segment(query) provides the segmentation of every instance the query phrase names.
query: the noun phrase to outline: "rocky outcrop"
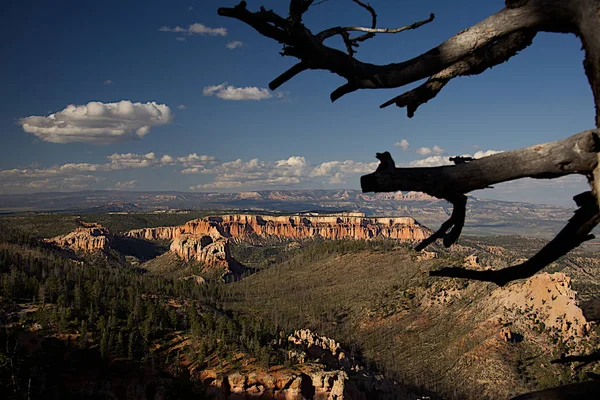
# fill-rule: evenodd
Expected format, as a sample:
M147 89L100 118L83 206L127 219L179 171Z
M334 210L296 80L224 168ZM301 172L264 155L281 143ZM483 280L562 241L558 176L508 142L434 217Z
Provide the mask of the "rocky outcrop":
M512 285L494 292L493 297L497 298L506 309L522 314L530 320L532 324L545 330L552 329L564 340L575 339L583 337L589 332L590 326L576 300L576 292L572 289L570 277L560 272L551 274L544 272L533 276L521 284Z
M263 216L243 214L216 216L193 220L181 226L175 227L168 227L148 228L129 231L127 235L136 238L150 240L156 240L161 239L172 240L184 234L219 236L227 238L242 238L253 234L264 237L271 237L297 239L307 239L317 237L334 240L345 239L365 239L386 238L411 241L424 239L430 235L432 231L421 225L411 217L382 218L367 218L362 214L354 213L350 215L344 214L323 216L307 215L281 216Z
M207 265L215 266L228 267L231 257L228 240L224 238L214 238L208 235L204 235L182 234L174 239L170 247L170 251L176 253L183 259L187 261L194 259Z
M215 369L199 370L199 379L211 388L210 392L220 399L244 399L261 398L295 400L309 399L322 400L365 400L373 398L396 400L436 399L438 396L421 396L416 392L409 389L367 369L345 351L337 341L324 336L320 336L308 329L296 330L287 338L287 342L294 345L294 349L290 350L289 359L294 365L293 369L277 366L266 370L262 369L225 373ZM286 345L282 339L277 345Z
M433 232L409 217L385 218L367 218L361 213L350 213L322 216L315 213L306 213L292 216L265 216L242 214L215 216L192 220L181 226L148 228L132 230L126 233L126 236L143 240L168 240L172 242L170 250L186 261L195 260L203 263L208 266L231 267L232 263L229 248L229 240L243 240L255 235L265 238L288 239L300 240L321 237L327 239L365 239L386 238L409 241L425 239Z
M108 249L114 238L107 228L97 224L91 224L80 222L81 226L70 233L45 240L46 242L51 243L63 248L68 248L76 252L84 253L88 253L96 251L103 251Z
M359 390L354 382L350 380L347 373L343 371L325 371L322 366L312 365L301 366L295 370L285 369L245 373L236 372L223 376L217 376L216 372L211 370L201 371L199 378L213 387L210 391L220 399L236 399L259 398L294 400L312 399L317 400L364 400L368 398L366 394Z

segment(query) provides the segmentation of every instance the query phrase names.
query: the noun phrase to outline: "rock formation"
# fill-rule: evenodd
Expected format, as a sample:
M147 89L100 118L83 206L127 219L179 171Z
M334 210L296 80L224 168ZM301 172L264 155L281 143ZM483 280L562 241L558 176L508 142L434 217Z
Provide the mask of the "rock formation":
M80 221L79 222L81 226L76 228L75 230L65 235L61 235L48 239L44 240L49 243L53 243L62 248L68 248L74 251L86 253L97 251L103 251L109 248L110 244L113 240L113 238L108 229L98 224L91 224Z
M208 266L231 267L232 263L229 247L229 240L242 240L254 235L265 238L300 240L321 237L327 239L364 239L387 238L410 241L423 239L433 233L410 217L384 218L367 218L361 213L347 213L336 215L319 216L316 212L290 216L265 216L242 214L215 216L192 220L181 226L146 228L128 231L125 235L136 239L149 240L168 240L172 242L170 250L186 261L195 260L203 263Z
M492 296L498 299L500 303L508 310L513 310L522 313L535 324L543 326L545 330L554 329L564 340L581 338L590 330L590 326L576 300L576 293L571 286L571 279L563 273L559 272L551 274L544 272L535 275L521 284L512 285L494 292Z
M210 387L210 392L216 395L218 399L259 398L299 400L304 399L327 400L365 400L373 398L403 400L426 398L433 399L438 397L427 396L423 397L403 386L385 379L382 375L372 372L352 357L333 339L318 335L307 329L296 331L287 338L288 342L294 345L295 350L290 350L290 359L294 364L293 369L277 366L267 370L260 370L226 373L213 369L199 371L199 379ZM278 345L284 344L282 339Z
M352 213L352 215L345 214L321 216L307 215L281 216L264 216L241 214L208 217L201 219L192 220L181 226L138 229L127 232L128 236L149 240L172 240L184 234L219 236L227 238L241 238L254 234L264 237L271 237L297 239L309 239L317 236L327 239L365 239L386 238L402 240L422 240L429 236L432 232L410 217L384 218L366 218L364 214Z
M187 261L194 259L207 265L214 266L228 267L231 257L228 240L224 238L214 238L208 235L203 235L183 234L176 237L171 244L170 251L174 252Z

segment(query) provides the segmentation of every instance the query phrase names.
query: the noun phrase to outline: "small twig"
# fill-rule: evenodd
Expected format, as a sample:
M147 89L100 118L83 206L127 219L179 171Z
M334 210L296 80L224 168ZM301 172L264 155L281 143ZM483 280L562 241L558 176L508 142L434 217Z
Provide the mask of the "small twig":
M377 25L377 15L374 9L368 4L363 3L359 0L353 0L353 2L364 8L371 14L372 20L371 29L375 29ZM360 36L353 39L352 40L358 48L358 42L362 42L375 36L375 33L370 32Z
M385 28L371 28L355 26L353 27L338 27L330 28L315 35L316 39L322 42L324 40L331 37L341 33L342 32L356 31L365 32L373 34L380 33L384 33L393 34L402 32L408 30L419 28L421 26L431 22L434 20L435 16L432 12L429 18L425 20L420 21L398 28L393 29Z

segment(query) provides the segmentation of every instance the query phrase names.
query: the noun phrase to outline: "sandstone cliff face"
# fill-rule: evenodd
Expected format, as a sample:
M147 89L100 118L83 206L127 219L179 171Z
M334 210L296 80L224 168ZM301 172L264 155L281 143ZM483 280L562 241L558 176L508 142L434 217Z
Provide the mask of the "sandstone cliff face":
M421 225L412 218L408 217L390 218L366 218L354 215L320 216L262 216L241 214L210 217L190 221L180 227L166 227L139 229L128 232L127 236L149 240L163 239L172 240L184 234L219 236L230 238L240 238L253 234L265 237L273 237L297 239L306 239L318 236L327 239L335 240L342 239L363 239L386 238L402 240L423 240L433 232Z
M103 251L109 248L113 238L108 229L99 225L82 223L82 226L67 234L48 239L46 239L46 242L53 243L60 247L72 249L77 252L83 252L85 253L97 251Z
M264 216L241 214L208 217L190 221L180 226L137 229L127 232L126 236L144 240L172 240L170 250L186 261L195 260L203 263L208 266L231 267L232 263L229 247L229 239L244 239L251 235L283 239L307 239L317 237L334 240L345 239L364 239L387 238L401 240L423 240L433 232L417 222L411 217L388 218L365 218L364 214L356 213L323 216L313 215L275 216Z
M203 235L183 234L176 237L173 241L170 247L170 251L174 252L187 261L194 259L207 265L213 266L228 267L231 257L228 240L224 238L219 238L215 239L208 235Z
M507 310L518 311L522 313L534 323L543 323L546 329L552 328L559 333L564 341L584 337L590 330L590 326L576 300L576 293L571 286L571 279L563 273L559 272L551 274L544 272L533 276L521 284L512 285L504 289L499 289L492 294Z

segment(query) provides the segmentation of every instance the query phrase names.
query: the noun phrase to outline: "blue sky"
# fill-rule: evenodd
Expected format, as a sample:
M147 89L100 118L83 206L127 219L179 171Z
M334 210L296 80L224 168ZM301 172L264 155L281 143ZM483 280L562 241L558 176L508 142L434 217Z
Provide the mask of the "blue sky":
M513 59L478 76L455 79L436 98L420 108L413 119L407 118L405 110L392 107L382 110L377 106L415 85L400 89L360 91L346 96L332 104L328 95L345 80L327 72L309 70L272 92L267 89L269 82L297 61L279 56L281 46L239 21L218 16L217 7L237 5L237 1L36 1L22 1L6 4L0 26L4 62L0 64L0 135L0 193L93 189L230 191L296 188L359 188L359 176L376 168L374 153L389 150L399 165L429 165L451 155L507 150L560 139L594 126L593 100L582 66L581 45L573 35L539 34L532 45ZM378 64L401 61L416 56L503 7L504 1L396 1L372 0L382 27L398 27L436 14L435 21L416 30L393 35L380 35L361 45L356 58ZM556 183L527 180L472 194L483 197L572 205L571 196L587 189L583 179L571 177ZM369 25L370 15L348 0L331 0L308 11L303 21L314 32L336 25ZM262 5L286 16L287 2L270 0L248 1L248 8L254 11ZM329 44L340 46L336 38Z

